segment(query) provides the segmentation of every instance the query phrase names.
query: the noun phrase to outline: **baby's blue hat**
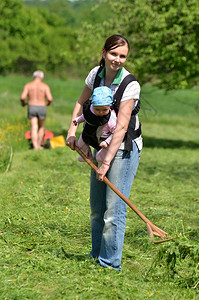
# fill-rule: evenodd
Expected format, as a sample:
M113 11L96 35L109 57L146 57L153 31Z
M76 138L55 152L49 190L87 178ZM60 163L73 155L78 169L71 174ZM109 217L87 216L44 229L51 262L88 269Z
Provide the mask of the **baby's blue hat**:
M111 105L113 101L113 97L111 89L106 86L103 86L95 88L91 97L91 101L94 106L98 106Z

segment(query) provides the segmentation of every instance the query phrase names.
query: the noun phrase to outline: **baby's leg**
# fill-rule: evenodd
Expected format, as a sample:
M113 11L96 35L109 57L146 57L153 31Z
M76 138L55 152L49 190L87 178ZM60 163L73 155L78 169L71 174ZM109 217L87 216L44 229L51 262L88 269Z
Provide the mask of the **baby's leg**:
M92 159L92 153L90 148L88 144L86 144L83 140L81 135L78 141L78 147L83 151L87 158ZM78 158L78 161L83 162L84 162L84 160L80 155Z
M103 149L105 148L103 148L99 150L96 154L96 160L99 162L103 162L105 158L106 154L108 150L108 148Z

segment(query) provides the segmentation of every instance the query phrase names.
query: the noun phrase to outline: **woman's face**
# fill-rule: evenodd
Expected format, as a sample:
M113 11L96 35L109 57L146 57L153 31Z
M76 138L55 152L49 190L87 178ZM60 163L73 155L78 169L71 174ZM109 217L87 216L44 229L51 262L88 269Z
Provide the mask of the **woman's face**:
M127 58L128 52L128 45L126 44L123 46L118 46L118 47L108 51L105 51L105 49L102 50L102 54L104 58L105 56L105 66L108 71L108 69L114 71L116 71L117 72L124 64Z

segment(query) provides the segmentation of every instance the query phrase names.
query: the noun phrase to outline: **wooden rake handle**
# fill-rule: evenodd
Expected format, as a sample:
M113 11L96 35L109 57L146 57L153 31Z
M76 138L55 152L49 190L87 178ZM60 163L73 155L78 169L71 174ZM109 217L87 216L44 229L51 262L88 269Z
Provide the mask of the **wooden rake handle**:
M103 180L124 202L147 224L147 229L150 237L152 237L155 235L165 240L166 236L167 233L156 226L149 221L136 207L129 199L125 196L110 182L106 176L105 176ZM75 150L77 151L80 156L84 159L95 172L97 172L98 169L96 165L88 158L86 156L82 150L77 146L76 146Z

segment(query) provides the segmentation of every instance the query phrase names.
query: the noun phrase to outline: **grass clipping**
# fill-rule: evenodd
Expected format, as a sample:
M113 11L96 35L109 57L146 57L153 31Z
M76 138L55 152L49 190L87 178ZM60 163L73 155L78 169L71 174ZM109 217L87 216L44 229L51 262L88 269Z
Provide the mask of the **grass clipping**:
M0 172L5 172L7 173L11 167L13 156L13 150L12 146L7 146L2 144L1 146L0 144Z

